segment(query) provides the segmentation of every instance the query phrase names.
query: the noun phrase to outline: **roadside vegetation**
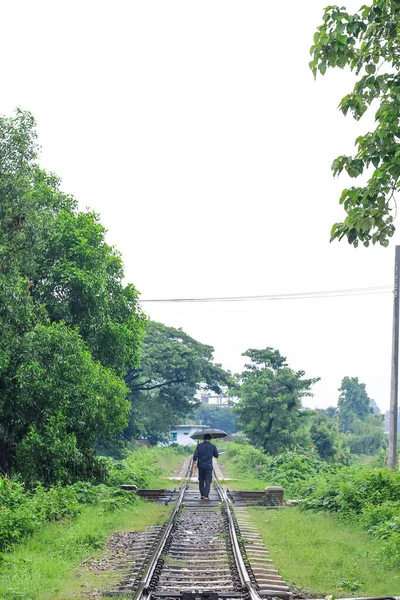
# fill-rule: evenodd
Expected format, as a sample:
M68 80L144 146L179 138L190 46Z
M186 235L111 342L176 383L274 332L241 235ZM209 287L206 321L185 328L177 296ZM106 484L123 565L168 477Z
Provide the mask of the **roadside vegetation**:
M236 477L238 481L228 481L228 486L234 489L262 490L268 485L281 485L285 490L285 498L301 500L299 507L273 511L252 508L252 519L261 532L278 568L287 579L303 589L311 589L314 594L319 592L332 593L338 597L350 595L354 592L366 595L394 594L400 583L400 473L381 466L376 466L357 464L351 466L338 462L330 463L302 452L286 452L273 456L269 456L246 442L227 444L225 453L221 457L226 475Z
M73 592L82 598L96 592L100 597L100 592L110 587L121 577L120 573L106 569L92 572L83 563L89 556L91 560L102 557L107 553L105 548L109 536L118 531L142 531L148 526L163 523L170 511L170 507L149 503L138 499L134 502L126 504L121 508L97 505L83 507L75 519L62 518L41 528L41 530L7 552L0 554L0 600L62 600L70 598Z
M271 458L247 443L230 443L222 458L227 474L237 475L242 472L245 476L235 483L243 486L243 481L249 481L253 489L263 490L267 485L281 485L285 490L285 498L301 499L301 510L331 513L344 523L352 523L360 526L380 542L387 556L387 560L400 567L400 472L391 470L385 467L374 467L370 465L359 465L347 466L340 463L331 464L311 456L296 452L285 452Z
M124 460L118 461L111 458L99 458L99 463L102 467L97 482L82 481L68 486L57 485L44 488L41 484L29 490L16 478L0 477L0 552L4 552L25 538L39 531L49 522L71 520L82 514L88 506L92 506L102 513L108 513L133 508L137 501L137 497L120 489L120 484L131 484L141 488L146 488L158 481L161 477L169 475L187 454L187 450L179 447L159 448L151 448L142 447L128 454Z
M22 483L6 478L0 478L0 597L9 600L41 600L68 598L73 590L105 589L118 575L108 571L95 576L79 564L86 558L104 555L107 539L115 531L135 530L142 531L148 526L163 522L171 508L145 502L133 494L119 489L121 483L129 483L144 488L170 475L172 470L188 455L188 450L180 447L156 448L141 447L127 455L123 461L117 461L111 458L99 458L100 462L104 467L102 483L79 482L67 487L55 486L45 489L41 486L27 491Z
M249 509L250 519L259 530L276 566L285 580L305 594L322 598L329 595L339 598L374 596L375 597L393 595L400 589L400 569L388 563L379 540L373 539L355 523L341 523L332 514L317 512L304 511L297 507L280 510Z

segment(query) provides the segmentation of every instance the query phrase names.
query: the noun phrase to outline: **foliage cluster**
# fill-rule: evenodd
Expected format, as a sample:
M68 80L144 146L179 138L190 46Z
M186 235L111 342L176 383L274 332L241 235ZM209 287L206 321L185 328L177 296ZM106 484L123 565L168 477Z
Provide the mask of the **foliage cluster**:
M122 378L128 368L138 364L140 343L143 337L145 320L138 303L138 294L133 285L123 283L124 271L120 253L105 242L106 231L95 213L79 211L75 199L61 191L59 178L42 170L37 163L38 150L34 117L18 109L12 118L0 117L0 469L9 474L17 470L31 487L38 481L47 485L59 482L65 485L94 476L98 470L94 449L97 439L112 440L126 427L129 404L126 398L127 390Z
M24 484L16 480L0 476L0 552L41 528L46 522L76 517L86 505L97 505L100 511L113 511L136 502L136 496L121 490L119 486L124 483L134 484L139 488L146 488L151 478L161 473L160 458L165 453L167 461L172 454L183 454L177 448L153 449L141 448L134 452L130 452L124 461L116 461L111 458L103 458L99 459L100 469L97 482L84 481L65 486L57 485L46 489L40 485L28 491Z
M368 466L343 468L336 472L321 473L316 477L303 484L297 486L297 491L303 499L302 508L307 509L328 511L336 514L343 520L360 523L372 534L383 541L388 554L400 563L400 473L386 468L372 468Z
M153 443L170 441L170 430L192 413L197 404L194 395L200 390L211 390L217 393L221 393L221 386L230 386L230 374L213 361L213 347L199 342L181 330L160 323L148 321L140 355L140 366L132 365L124 379L130 391L131 411L128 425L124 434L126 439L145 437Z
M135 496L104 484L94 485L88 482L77 482L73 485L62 487L58 485L51 487L47 490L40 486L31 491L27 491L22 484L0 477L0 552L5 550L25 537L39 530L46 522L70 518L77 516L85 505L92 504L99 505L99 510L112 511L123 507L136 501Z
M246 442L242 441L236 442L237 441L228 443L225 453L227 457L238 469L244 473L250 473L254 474L256 472L269 462L269 457L261 450Z
M288 449L292 449L298 444L297 435L303 425L302 398L312 395L310 389L319 378L305 379L303 371L295 371L288 366L285 357L277 350L269 347L262 350L250 349L243 354L250 359L238 379L235 394L240 398L235 409L238 415L238 424L241 430L257 448L261 448L270 454L276 454Z
M212 428L216 428L224 430L229 434L237 432L236 423L237 417L233 406L221 406L209 404L201 404L194 412L194 418L201 421L205 424Z
M378 105L375 114L376 129L356 138L356 151L354 156L340 156L333 161L332 168L334 175L340 174L344 169L351 178L356 178L369 171L369 178L365 185L353 186L343 190L339 201L347 214L344 221L333 226L330 240L346 237L349 243L357 246L360 240L365 246L377 242L386 247L394 233L393 214L397 212L394 197L400 186L400 160L399 133L400 97L399 93L400 71L399 33L400 29L400 0L373 0L369 5L365 4L354 14L347 12L346 8L333 5L326 7L322 23L314 34L314 43L311 49L312 59L310 65L315 77L318 71L323 76L328 68L343 68L348 66L358 77L353 90L341 100L339 107L344 115L350 114L358 121L373 103Z
M226 452L227 457L238 470L240 472L248 474L264 481L269 484L282 485L289 492L295 491L297 483L307 481L320 474L334 471L341 467L338 465L330 465L314 456L307 455L297 452L286 452L273 456L269 456L260 450L247 443L237 443L233 442L228 445Z

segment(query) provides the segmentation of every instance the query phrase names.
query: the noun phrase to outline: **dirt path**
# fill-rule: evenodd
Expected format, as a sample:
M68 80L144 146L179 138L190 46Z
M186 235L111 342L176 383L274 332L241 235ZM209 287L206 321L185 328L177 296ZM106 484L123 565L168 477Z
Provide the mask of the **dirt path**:
M191 458L189 455L173 472L171 476L172 479L179 478L184 478L187 472ZM224 478L223 465L213 458L213 467L217 478L222 479ZM197 475L196 478L197 480Z
M190 455L185 459L183 460L173 472L171 476L173 478L185 478L189 465L191 459L191 455Z

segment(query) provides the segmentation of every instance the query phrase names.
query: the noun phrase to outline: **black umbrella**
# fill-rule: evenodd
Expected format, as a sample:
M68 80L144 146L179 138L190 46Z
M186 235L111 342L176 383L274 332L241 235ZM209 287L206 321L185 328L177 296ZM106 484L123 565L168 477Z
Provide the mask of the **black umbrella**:
M190 437L193 439L197 440L202 439L205 434L210 434L212 438L213 439L222 438L228 436L228 434L224 431L220 429L216 429L208 428L210 429L206 429L195 431Z

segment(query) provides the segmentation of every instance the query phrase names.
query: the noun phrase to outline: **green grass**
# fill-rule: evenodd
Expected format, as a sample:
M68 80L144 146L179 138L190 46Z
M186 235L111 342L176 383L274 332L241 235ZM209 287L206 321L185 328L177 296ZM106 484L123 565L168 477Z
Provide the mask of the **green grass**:
M173 471L185 460L190 453L185 454L177 453L175 448L161 447L154 447L149 450L162 471L159 475L151 477L147 486L148 489L170 489L180 485L180 481L169 480L168 477L172 476Z
M156 459L162 471L163 475L170 476L173 470L189 456L190 452L186 454L181 453L177 453L175 448L161 447L154 447L150 449L152 453Z
M84 508L83 512L74 520L65 520L45 525L40 531L16 546L9 552L0 555L0 600L57 600L71 597L71 592L87 591L107 588L120 576L112 571L96 575L78 566L89 556L102 556L107 538L115 531L132 530L140 531L164 519L172 508L139 501L132 507L112 513L103 511L99 505ZM132 454L129 459L132 463L149 472L159 471L159 475L151 477L147 487L152 488L172 488L180 484L167 479L175 468L185 459L185 455L172 448L152 448L142 450Z
M378 455L370 455L360 454L353 458L352 459L352 463L357 464L366 465L370 465L377 462L379 457Z
M267 485L270 485L270 483L257 478L247 473L243 473L239 468L232 464L232 462L225 453L220 455L219 461L222 463L224 471L224 475L233 480L229 481L226 481L226 486L232 490L255 491L263 491Z
M147 489L168 489L179 488L184 480L171 480L166 477L158 476L160 477L153 477L150 481Z
M136 504L128 509L112 513L100 513L99 507L87 507L76 520L48 524L39 532L24 542L15 547L13 551L0 555L0 600L65 600L71 597L71 592L86 592L109 587L118 579L118 574L112 571L98 575L90 573L88 569L78 566L88 557L99 557L105 554L104 546L107 538L112 532L129 530L142 531L148 526L163 522L172 508L137 500ZM72 597L88 597L80 594Z
M380 596L398 594L400 587L400 573L398 568L386 566L380 543L365 532L354 526L340 524L334 516L320 513L303 512L298 508L291 508L274 511L269 511L252 507L249 511L253 524L259 530L277 568L286 581L315 595L324 596L331 593L337 598L354 596Z

